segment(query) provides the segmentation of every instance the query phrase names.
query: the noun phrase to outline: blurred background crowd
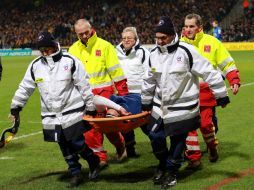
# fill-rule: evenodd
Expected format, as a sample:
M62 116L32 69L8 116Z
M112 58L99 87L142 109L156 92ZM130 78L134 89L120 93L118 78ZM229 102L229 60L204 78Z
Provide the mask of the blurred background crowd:
M119 43L122 29L127 26L136 26L142 44L154 44L154 27L157 23L159 16L164 15L170 15L174 22L176 29L180 32L183 26L184 16L190 13L195 13L199 14L203 17L204 31L207 32L211 31L211 21L216 20L220 23L229 14L232 9L240 0L182 0L107 0L75 0L71 1L65 0L14 0L10 1L6 0L0 0L0 48L24 48L26 47L35 48L35 39L40 31L47 30L53 33L62 46L68 46L78 39L73 30L73 26L76 20L80 18L87 18L92 24L96 30L99 36L109 41L115 45ZM246 41L251 40L254 36L254 1L247 0L241 0L241 8L244 9L244 14L230 23L228 28L222 28L222 41Z

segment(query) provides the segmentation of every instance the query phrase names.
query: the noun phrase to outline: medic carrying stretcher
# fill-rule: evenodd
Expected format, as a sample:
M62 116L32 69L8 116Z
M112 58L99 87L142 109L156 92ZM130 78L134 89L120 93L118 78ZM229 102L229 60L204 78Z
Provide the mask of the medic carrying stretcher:
M90 117L84 116L84 120L88 122L91 125L97 130L104 133L119 132L119 131L125 133L136 128L146 124L150 117L150 112L144 112L140 113L141 109L136 101L136 97L129 96L121 97L113 96L112 101L108 99L101 96L95 95L94 99L94 103L96 107L99 117L92 118ZM2 148L12 140L18 131L20 120L14 120L12 126L8 128L3 131L0 140L0 148ZM133 110L132 113L126 110Z

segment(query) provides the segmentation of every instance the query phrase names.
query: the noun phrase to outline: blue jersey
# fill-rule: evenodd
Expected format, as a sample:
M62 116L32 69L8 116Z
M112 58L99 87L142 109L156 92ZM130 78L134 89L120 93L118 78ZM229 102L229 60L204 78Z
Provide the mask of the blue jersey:
M110 100L120 105L127 110L127 111L132 113L133 114L137 114L142 112L141 107L141 95L138 93L130 93L130 94L123 96L112 95L110 98Z
M222 38L221 33L222 35L221 27L216 27L214 28L213 29L213 36L219 40L222 41Z

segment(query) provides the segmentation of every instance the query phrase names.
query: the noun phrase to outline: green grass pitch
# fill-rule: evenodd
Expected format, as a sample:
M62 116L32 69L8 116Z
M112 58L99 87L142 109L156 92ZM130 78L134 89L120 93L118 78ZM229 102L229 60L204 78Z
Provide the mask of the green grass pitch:
M219 131L217 136L220 141L219 148L219 153L220 157L217 163L209 163L207 153L204 153L202 160L203 165L202 169L192 173L184 170L185 163L180 171L178 185L172 189L179 190L199 190L206 189L225 180L218 189L229 190L254 190L254 144L253 140L254 132L254 53L250 51L244 52L230 52L235 60L240 71L242 85L239 93L234 97L229 89L231 103L224 109L218 107L217 112L219 120ZM56 143L48 143L43 141L43 137L40 132L42 127L40 123L40 103L38 91L35 91L26 106L21 113L21 123L19 131L17 135L18 139L13 140L5 147L0 150L0 190L22 190L54 190L65 189L70 177L67 171L67 166ZM87 177L88 173L87 165L85 161L81 160L85 180L83 184L75 189L104 190L141 190L145 189L149 190L160 189L160 186L154 186L152 182L153 172L157 163L156 159L154 158L148 138L142 133L140 129L135 130L137 143L136 148L141 157L135 159L131 159L121 164L114 162L115 151L105 138L105 147L108 151L109 157L109 167L101 172L100 177L98 182L90 182ZM29 63L34 57L2 57L3 71L2 81L0 81L0 131L11 125L8 117L11 99L20 82ZM202 139L200 135L199 137L203 151L206 149ZM225 179L235 177L229 184Z

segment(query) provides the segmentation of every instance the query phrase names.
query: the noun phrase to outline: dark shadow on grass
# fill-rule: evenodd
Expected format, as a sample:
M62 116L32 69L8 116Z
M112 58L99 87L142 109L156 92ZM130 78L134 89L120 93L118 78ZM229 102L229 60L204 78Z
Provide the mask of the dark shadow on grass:
M236 143L237 142L233 142L221 141L220 145L219 146L219 152L220 160L227 159L225 158L232 157L238 157L242 159L250 160L254 159L249 155L247 154L248 152L243 153L243 152L238 151L238 149L236 152L236 148L240 146L242 142Z
M179 171L178 176L180 180L182 180L196 173L198 173L199 178L210 178L212 174L213 175L220 175L230 177L236 177L240 175L236 172L233 172L224 170L220 170L220 168L216 169L212 169L209 164L213 164L216 166L217 163L209 163L208 158L208 154L205 149L202 153L203 154L202 159L202 168L198 170L188 170L182 169L184 170ZM237 150L236 152L236 149L241 145L240 143L232 142L226 142L221 141L219 145L219 158L218 163L222 161L224 161L231 157L237 157L241 159L248 160L254 160L251 156L246 153L241 152Z
M141 168L139 169L131 172L119 173L111 174L113 173L107 174L108 173L103 173L99 176L99 180L104 180L108 182L115 183L133 183L145 181L152 178L152 177L154 173L155 167L151 166L153 167Z
M43 174L37 176L31 177L24 181L20 182L20 184L24 184L38 180L52 176L60 175L59 178L60 181L65 181L66 178L66 180L69 179L71 177L70 173L67 171L53 171L55 172L51 172Z
M70 172L68 171L52 171L54 172L50 172L43 174L41 174L37 176L31 177L24 181L20 182L20 184L24 184L38 180L42 180L41 179L53 176L58 176L57 180L60 181L64 182L68 182L70 179L72 177ZM83 176L84 176L84 179L88 178L88 169L85 169L81 171Z
M117 165L124 166L119 168L118 172L113 172L106 169L102 171L99 176L98 181L102 180L113 183L135 183L144 181L151 180L155 170L157 161L151 151L150 144L146 142L139 143L137 146L137 151L140 155L140 157L134 159L130 159L123 163L117 163L112 159L109 163L111 167L117 167ZM178 174L179 180L183 180L194 174L199 176L199 178L208 178L212 175L221 175L230 177L234 177L240 174L235 172L231 172L219 169L213 169L209 167L209 163L204 160L202 169L196 171L181 169ZM245 159L251 159L251 157L247 154L242 153L238 151L234 151L240 144L236 143L226 142L222 142L220 145L220 151L219 153L220 157L218 162L232 156L237 157L235 156ZM38 180L52 176L57 176L57 180L65 182L69 181L72 175L67 171L55 171L35 176L30 178L20 183L23 184ZM81 170L85 180L89 181L88 178L88 169L86 168ZM24 145L16 144L17 146L8 147L14 150L16 150L19 146L21 149ZM132 165L133 160L136 165L136 161L145 164L136 167ZM207 159L207 154L205 154L203 159ZM113 158L114 154L111 153L109 156ZM147 161L147 158L153 158L149 161ZM127 170L130 166L131 171Z
M120 168L116 171L120 171L115 173L111 172L107 172L107 169L102 171L99 177L99 180L104 180L108 182L117 183L133 183L145 181L150 179L152 180L156 166L154 165L158 162L155 157L154 157L149 139L148 140L148 136L146 140L147 141L137 142L136 147L136 152L139 156L135 158L129 158L125 161L121 163L117 162L115 158L116 157L114 153L112 153L108 154L109 158L109 166L112 167L116 167L120 166Z
M230 177L240 177L239 172L233 172L224 170L216 169L207 169L206 172L202 172L202 175L199 176L199 178L209 178L214 175L218 175Z
M100 174L98 180L96 181L104 180L108 182L115 183L134 183L147 180L153 176L153 174L155 167L149 167L147 168L141 168L141 169L130 172L122 173L115 173L117 174L107 173L106 169L102 171L104 172ZM46 174L41 174L37 176L31 177L19 183L21 184L25 184L53 176L58 176L56 180L63 182L69 182L71 176L70 172L66 171L53 171L55 172L44 173ZM82 170L82 176L83 174L85 180L89 181L88 178L88 169L84 169L86 170Z

